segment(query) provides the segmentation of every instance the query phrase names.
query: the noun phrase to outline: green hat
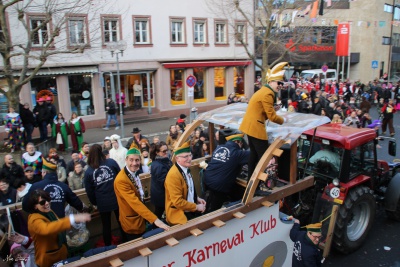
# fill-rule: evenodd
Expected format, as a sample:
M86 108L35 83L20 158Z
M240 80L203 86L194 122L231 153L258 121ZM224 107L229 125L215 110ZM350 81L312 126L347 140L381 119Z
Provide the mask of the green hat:
M126 157L130 155L139 155L141 154L140 151L137 146L135 142L132 142L132 144L126 155Z
M186 153L191 152L190 147L190 141L185 142L182 146L176 148L174 152L174 154L175 156L180 154L182 153Z
M243 141L244 134L234 134L236 135L231 135L227 137L226 138L227 141Z
M49 170L53 170L53 171L57 169L57 165L54 164L48 161L43 157L42 156L43 166L42 164L42 169Z
M317 233L321 233L321 229L322 225L321 223L313 223L315 224L310 224L306 226L307 230L307 231Z

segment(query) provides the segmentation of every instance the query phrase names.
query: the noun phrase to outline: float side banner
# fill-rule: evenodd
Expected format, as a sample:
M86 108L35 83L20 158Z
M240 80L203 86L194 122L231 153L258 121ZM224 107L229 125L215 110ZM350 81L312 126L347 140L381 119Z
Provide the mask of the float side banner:
M349 23L340 23L338 26L337 32L336 47L336 56L349 56L349 41L350 31L350 27Z
M246 214L246 217L239 219L233 219L226 222L226 225L220 228L216 227L205 230L203 234L197 237L191 236L179 241L178 245L172 247L166 246L156 250L149 256L148 266L173 267L200 267L219 266L223 267L234 266L242 266L257 267L267 263L274 263L267 266L281 266L290 267L292 260L293 243L288 236L292 227L292 222L282 222L279 218L279 208L277 204L270 208L262 207ZM126 266L131 266L129 261L124 262Z

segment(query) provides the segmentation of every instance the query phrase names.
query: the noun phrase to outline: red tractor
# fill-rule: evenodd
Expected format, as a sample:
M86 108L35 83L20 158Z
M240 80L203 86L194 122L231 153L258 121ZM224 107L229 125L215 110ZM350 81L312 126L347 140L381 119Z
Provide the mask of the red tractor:
M365 239L374 221L377 201L383 202L388 217L400 221L400 175L395 165L392 169L387 162L377 159L377 148L378 140L376 132L371 129L360 129L332 124L326 124L315 129L304 132L298 140L298 177L315 176L314 186L295 195L288 199L286 204L292 210L288 211L303 222L317 222L331 214L332 205L340 205L339 209L332 243L335 248L344 253L349 253L359 248ZM395 139L389 138L389 154L395 157L396 149Z

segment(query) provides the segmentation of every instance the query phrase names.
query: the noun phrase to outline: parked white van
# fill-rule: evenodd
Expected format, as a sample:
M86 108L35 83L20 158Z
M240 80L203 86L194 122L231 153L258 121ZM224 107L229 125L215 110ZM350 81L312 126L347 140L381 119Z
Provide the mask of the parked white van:
M308 70L303 70L300 75L301 78L309 80L319 78L323 82L325 82L325 75L326 73L326 77L327 81L337 81L337 73L335 69L328 69L325 73L320 69L312 69Z

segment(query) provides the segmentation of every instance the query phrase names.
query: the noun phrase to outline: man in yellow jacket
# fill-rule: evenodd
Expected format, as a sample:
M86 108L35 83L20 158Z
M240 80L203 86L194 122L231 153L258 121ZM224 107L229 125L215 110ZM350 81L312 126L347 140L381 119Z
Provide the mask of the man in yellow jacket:
M285 62L281 62L274 66L273 68L268 70L266 76L267 84L255 93L250 99L247 110L239 129L248 136L248 140L250 149L250 153L248 167L248 178L250 179L258 162L269 146L268 142L268 138L266 130L266 119L278 124L282 124L286 119L276 114L274 107L276 100L276 95L279 91L278 83L283 80L284 72L283 67L289 63Z
M144 193L138 172L141 164L140 159L140 152L135 146L127 152L126 159L126 165L118 174L114 182L114 188L118 203L119 209L119 218L124 235L123 237L125 242L141 237L145 231L145 224L146 220L165 230L169 230L168 226L158 219L156 215L150 211L144 203Z
M204 212L205 211L206 203L203 199L197 196L192 177L190 174L190 169L192 158L189 141L180 147L176 148L174 152L176 163L171 168L168 173L164 184L165 188L165 205L167 222L171 225L184 224L189 220Z

